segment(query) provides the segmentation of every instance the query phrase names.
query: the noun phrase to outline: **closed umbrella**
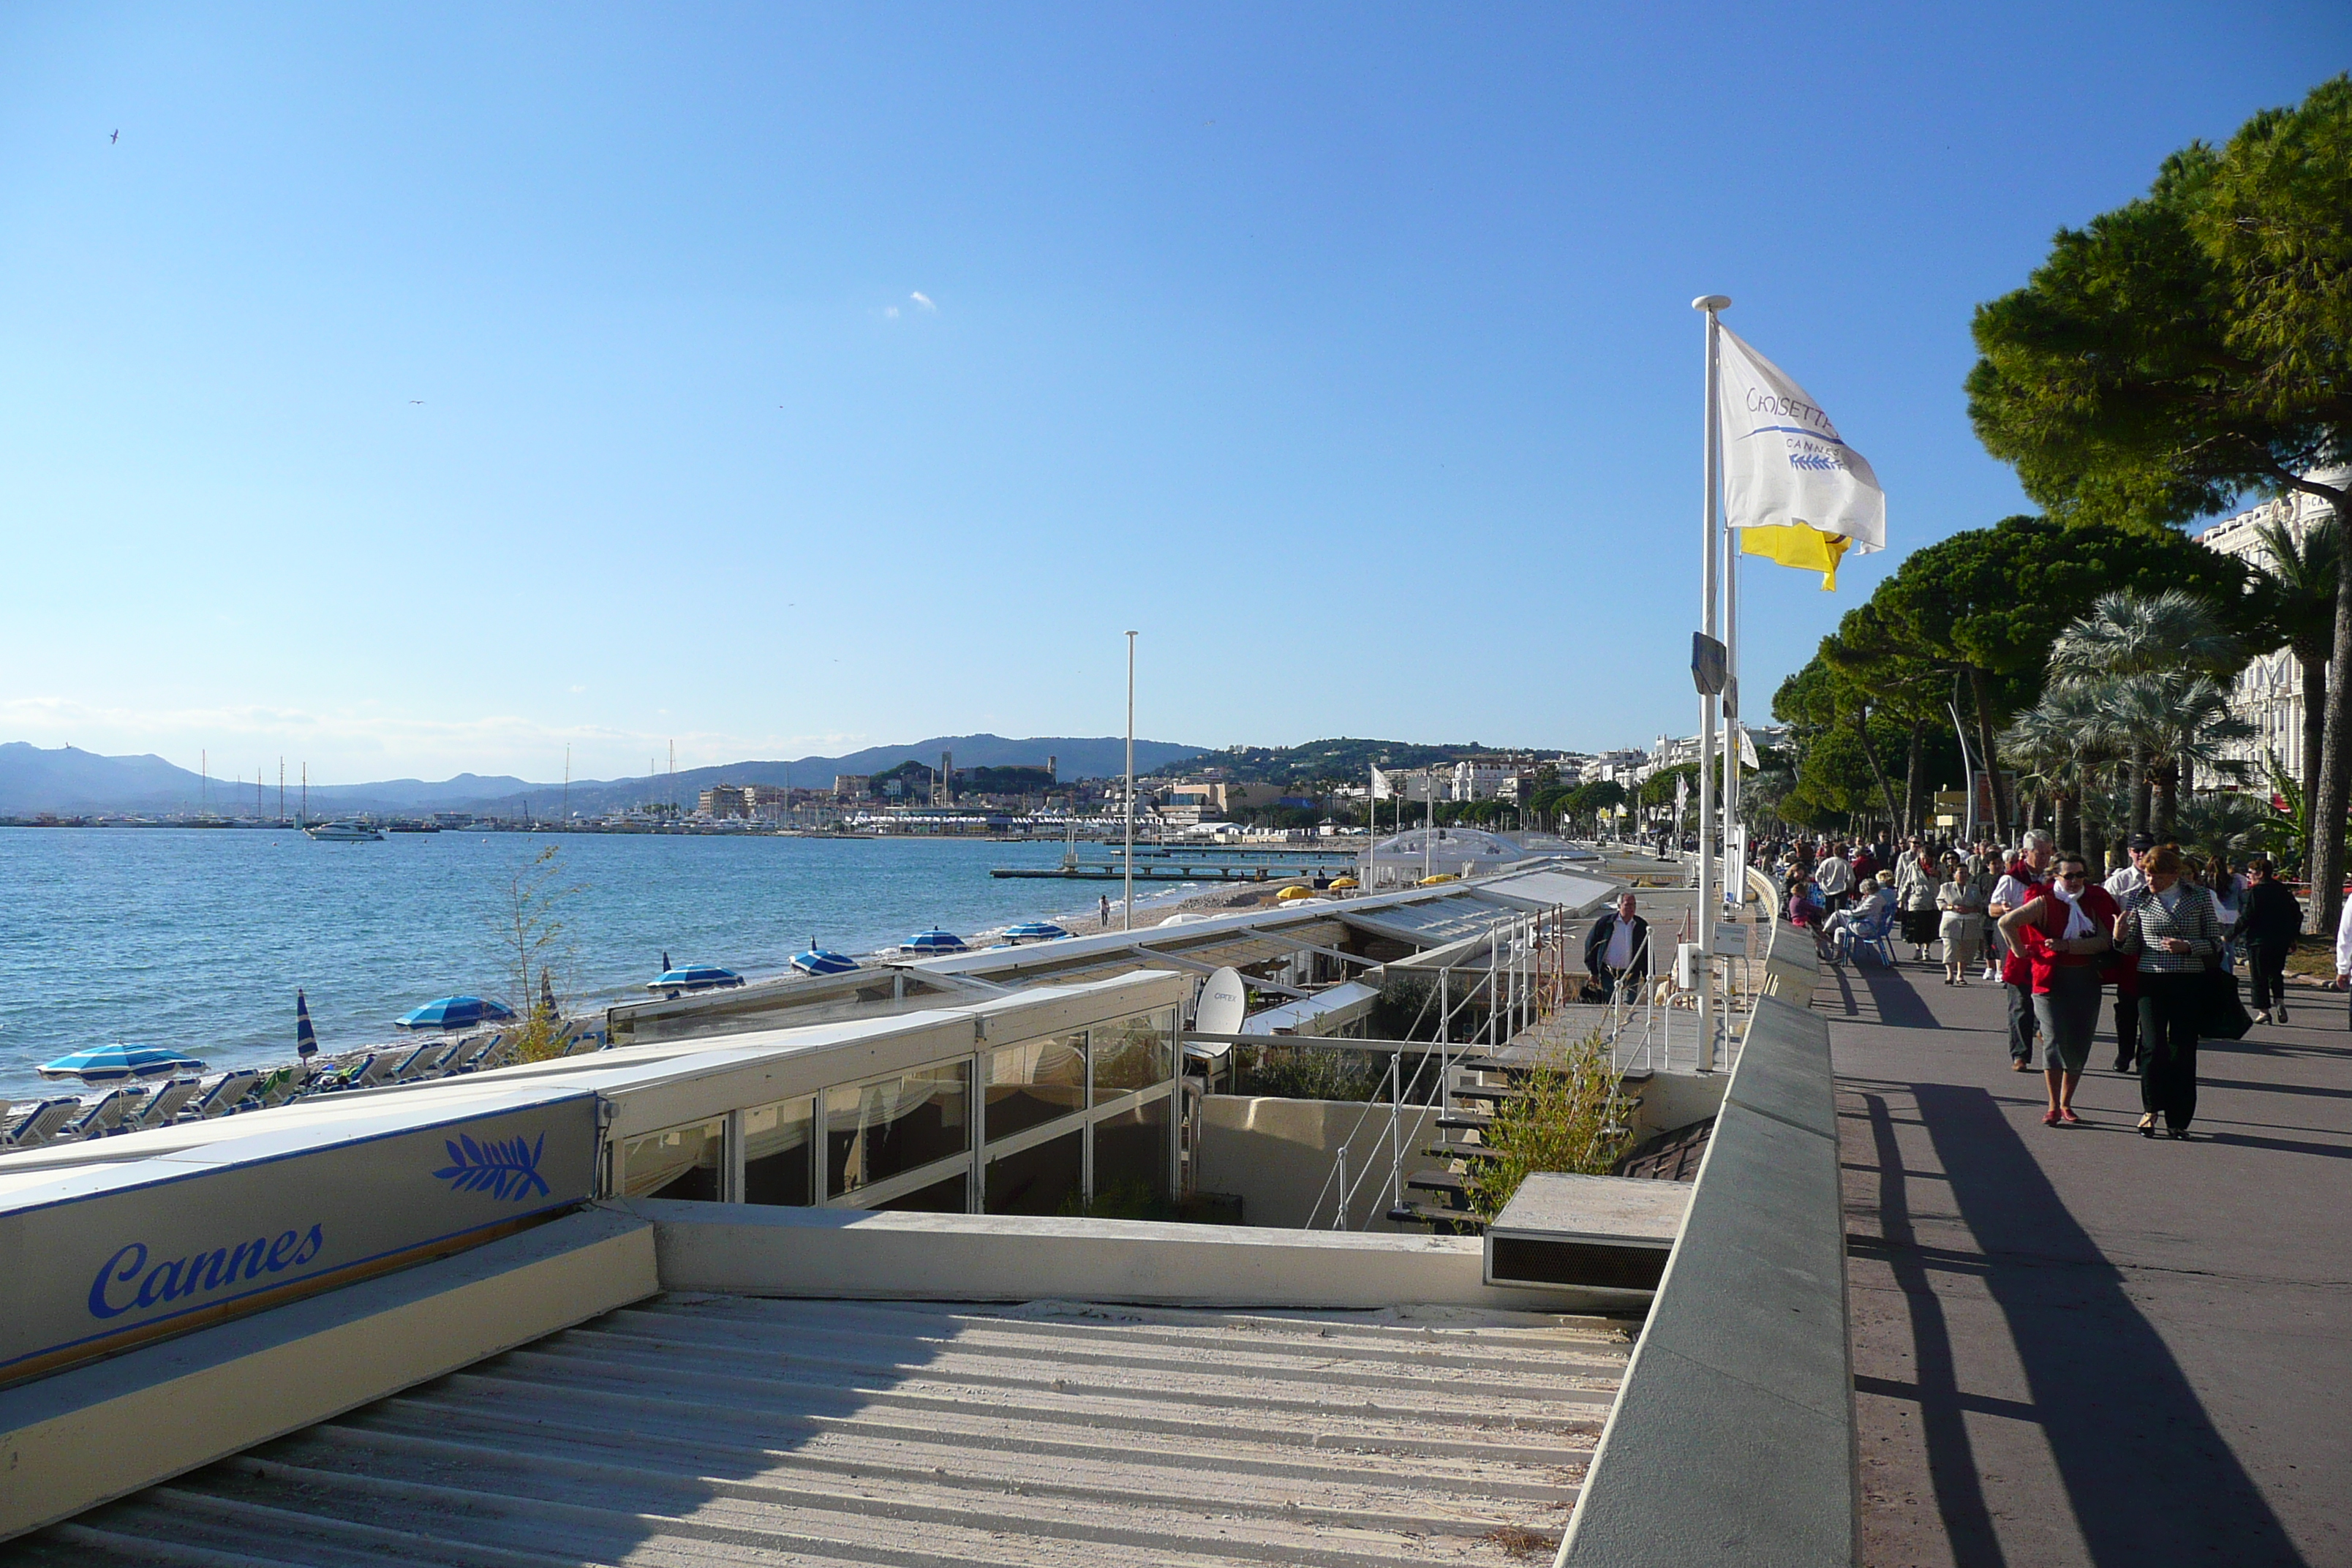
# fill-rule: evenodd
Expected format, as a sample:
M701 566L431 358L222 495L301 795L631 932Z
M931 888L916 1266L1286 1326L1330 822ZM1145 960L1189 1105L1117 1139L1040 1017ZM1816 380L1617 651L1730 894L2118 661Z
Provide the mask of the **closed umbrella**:
M298 1055L305 1063L317 1053L319 1047L312 1022L307 1008L307 1000L302 989L298 987L297 1024Z
M202 1070L205 1064L177 1050L156 1047L135 1047L119 1043L80 1050L39 1066L36 1070L46 1079L77 1078L90 1083L120 1082L169 1076L185 1069Z
M541 975L541 1010L551 1018L558 1016L558 1006L549 973L543 968Z

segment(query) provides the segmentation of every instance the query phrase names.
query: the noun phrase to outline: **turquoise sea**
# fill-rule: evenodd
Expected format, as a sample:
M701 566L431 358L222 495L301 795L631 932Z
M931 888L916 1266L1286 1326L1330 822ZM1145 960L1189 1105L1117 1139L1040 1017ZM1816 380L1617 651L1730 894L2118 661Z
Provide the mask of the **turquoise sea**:
M216 1068L291 1059L296 987L304 988L322 1047L328 1052L394 1037L394 1016L444 994L507 994L495 921L517 869L551 845L572 895L562 901L566 1011L600 1005L651 980L665 952L677 963L718 963L751 977L781 972L810 939L861 957L937 923L969 938L1024 920L1093 910L1108 883L992 879L992 866L1058 864L1061 844L950 840L495 834L395 835L371 844L319 844L292 830L0 828L0 1095L26 1098L45 1088L32 1068L72 1049L117 1040L182 1047ZM1198 890L1184 884L1152 890L1160 903Z

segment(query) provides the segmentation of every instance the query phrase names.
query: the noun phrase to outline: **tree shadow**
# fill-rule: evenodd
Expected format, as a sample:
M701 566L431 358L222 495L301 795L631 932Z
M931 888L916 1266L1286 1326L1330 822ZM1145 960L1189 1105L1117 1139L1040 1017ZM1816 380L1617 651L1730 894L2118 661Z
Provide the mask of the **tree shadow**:
M1911 1087L1962 1219L1981 1251L1985 1289L2004 1314L2042 1428L2093 1562L2116 1568L2194 1563L2303 1564L2304 1559L2214 1424L2168 1346L2126 1291L2123 1276L2069 1211L1994 1097L1980 1088L1919 1082ZM1920 1397L1932 1468L1967 1462L1964 1434L1956 1448L1951 1431L1963 1408L1956 1394L1929 1386L1924 1371L1930 1352L1949 1359L1948 1348L1922 1344Z
M1877 1378L1856 1378L1857 1392L1917 1402L1929 1478L1939 1517L1957 1564L1990 1566L2005 1563L1964 1418L1974 1404L1959 1386L1956 1359L1942 1300L1935 1289L1927 1257L1916 1244L1895 1120L1884 1095L1865 1092L1862 1097L1871 1131L1878 1176L1878 1214L1883 1241L1855 1237L1854 1244L1880 1256L1906 1302L1913 1338L1912 1367L1916 1387L1906 1388Z
M1898 970L1870 967L1860 969L1878 1016L1876 1020L1881 1026L1911 1029L1939 1030L1944 1026L1906 973Z

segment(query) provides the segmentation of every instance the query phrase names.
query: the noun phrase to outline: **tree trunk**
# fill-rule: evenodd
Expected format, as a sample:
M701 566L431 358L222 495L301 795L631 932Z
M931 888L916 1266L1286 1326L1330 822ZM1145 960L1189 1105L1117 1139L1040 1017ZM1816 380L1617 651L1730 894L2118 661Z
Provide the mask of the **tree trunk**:
M1896 820L1899 816L1890 781L1868 737L1867 725L1869 711L1867 704L1858 704L1855 710L1853 721L1859 745L1864 755L1888 814L1890 822Z
M2160 843L2173 838L2177 821L2180 778L2180 764L2168 761L2151 769L2153 805L2153 832Z
M1928 814L1923 810L1924 779L1924 721L1915 720L1911 722L1907 746L1906 788L1904 803L1906 835L1925 834Z
M2321 762L2316 787L2308 802L2311 827L2311 929L2326 936L2336 931L2344 870L2344 829L2347 809L2352 807L2352 710L2346 701L2347 680L2330 681L2326 696ZM2331 663L2336 670L2352 670L2352 548L2345 548L2338 554L2338 581Z
M2295 655L2301 673L2303 700L2302 751L2298 782L2302 789L2306 821L2314 820L2310 816L2312 804L2319 797L2320 768L2326 730L2328 690L2326 655L2325 649L2298 650ZM2305 865L2299 868L2306 878L2315 878L2314 857L2307 846Z
M2151 827L2151 786L2150 771L2144 743L2135 741L2132 745L2128 761L2131 822L2131 829L2134 833L2149 831Z
M2063 848L2078 854L2083 852L2080 830L2081 826L2080 813L2073 808L2073 795L2067 792L2053 791L2053 806L2056 842Z
M1980 758L1986 773L1997 840L2005 848L2011 844L2011 813L1994 740L1994 728L1990 709L1990 697L1986 671L1970 665L1966 669L1974 707Z

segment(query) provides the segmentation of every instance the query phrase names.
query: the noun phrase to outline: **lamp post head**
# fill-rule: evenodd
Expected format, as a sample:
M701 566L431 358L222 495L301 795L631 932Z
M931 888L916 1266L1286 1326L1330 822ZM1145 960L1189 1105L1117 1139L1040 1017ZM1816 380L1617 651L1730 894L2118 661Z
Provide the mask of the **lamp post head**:
M1692 309L1711 313L1718 312L1730 307L1732 302L1728 297L1718 295L1707 295L1695 299L1690 305Z

